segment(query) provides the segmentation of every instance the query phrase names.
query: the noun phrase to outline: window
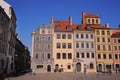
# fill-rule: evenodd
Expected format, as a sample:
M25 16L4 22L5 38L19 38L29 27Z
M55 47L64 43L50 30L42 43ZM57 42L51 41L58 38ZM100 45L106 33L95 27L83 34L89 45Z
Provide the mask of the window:
M68 59L72 59L72 54L70 53L68 53Z
M99 53L98 55L98 59L101 59L101 55Z
M82 28L80 25L76 28L79 30L83 29Z
M88 34L86 34L86 38L88 39Z
M50 59L50 54L49 55L48 53L47 58Z
M114 39L114 43L116 43L116 39Z
M90 63L90 69L93 69L94 68L93 63Z
M59 34L57 34L57 39L60 39L61 37L61 35Z
M72 30L70 26L68 26L67 25L66 30Z
M94 48L94 43L91 43L91 48Z
M116 53L115 55L115 59L118 59L118 55Z
M84 58L84 53L81 53L81 58Z
M62 53L62 58L65 59L66 59L66 53Z
M100 45L97 45L97 50L100 50Z
M41 58L44 59L44 54L43 52Z
M61 30L61 27L58 25L56 28L56 30Z
M107 31L107 35L110 35L110 31Z
M76 43L76 48L79 48L79 43Z
M51 37L48 37L48 41L52 40L51 39Z
M109 59L112 59L112 54L109 54Z
M89 43L86 43L86 48L89 48Z
M105 42L105 38L102 38L102 42Z
M96 57L94 55L94 53L91 54L92 58Z
M61 58L61 54L59 53L57 53L57 59L60 59Z
M106 32L102 31L102 35L105 35L105 33Z
M57 48L61 48L61 47L60 43L57 43Z
M43 68L43 65L37 65L36 67L38 68L36 69Z
M90 57L88 52L87 54L87 58L89 58Z
M79 34L76 34L76 38L79 38Z
M62 39L66 39L66 34L62 34Z
M88 19L88 23L90 23L90 19Z
M71 39L72 38L71 34L68 34L68 39Z
M68 43L68 48L72 48L72 44L70 43Z
M93 34L91 34L91 39L93 39Z
M118 43L120 43L120 39L118 39Z
M76 54L77 59L78 58L80 57L80 56L78 52Z
M103 59L106 59L106 54L103 54Z
M42 50L44 50L45 46L43 44L42 46Z
M85 35L81 34L81 38L84 38L84 36Z
M68 65L68 69L71 69L71 65Z
M99 30L96 30L96 34L99 35L100 35L100 34Z
M62 43L62 48L66 48L66 43Z
M97 38L97 42L100 42L100 38Z
M94 24L94 19L92 19L92 24Z
M38 59L39 58L39 54L36 54L36 57L34 58Z
M84 43L81 43L81 48L84 48Z
M39 41L39 37L37 35L36 40L37 41Z
M104 44L103 46L103 50L106 50L106 48Z
M96 23L98 24L98 19L96 19Z
M108 42L110 42L110 38L108 38Z
M44 41L45 41L45 37L43 35L41 40Z
M45 32L45 30L42 30L42 34L46 33Z
M109 45L108 48L108 50L111 50L111 45Z
M114 50L117 50L117 46L114 46Z
M48 45L48 49L50 49L50 45Z

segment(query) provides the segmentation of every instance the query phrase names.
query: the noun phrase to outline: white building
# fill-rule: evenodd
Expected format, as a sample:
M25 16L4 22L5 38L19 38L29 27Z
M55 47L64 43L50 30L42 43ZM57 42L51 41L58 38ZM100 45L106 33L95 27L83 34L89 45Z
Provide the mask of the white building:
M32 33L32 62L31 67L34 72L39 73L52 72L54 71L53 67L54 69L54 64L53 53L52 55L53 51L53 38L54 30L53 25L51 25L47 26L43 24L43 25L40 26L37 30Z

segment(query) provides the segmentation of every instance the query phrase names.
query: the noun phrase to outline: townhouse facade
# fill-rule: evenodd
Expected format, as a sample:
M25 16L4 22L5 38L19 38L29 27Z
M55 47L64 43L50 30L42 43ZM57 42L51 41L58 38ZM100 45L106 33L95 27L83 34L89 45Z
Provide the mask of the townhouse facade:
M10 19L9 18L2 7L0 5L0 75L6 67L5 64L6 66L6 61L7 51L6 53L7 47L7 43L8 29Z
M9 18L9 22L5 22L7 21L4 22L9 25L6 26L8 27L7 30L7 36L5 36L7 39L7 47L5 48L6 50L6 58L5 56L6 59L4 72L7 74L13 73L14 71L14 58L15 46L16 32L16 19L17 21L16 16L12 7L12 6L3 0L1 0L0 3L0 5L8 17Z
M112 51L113 55L113 56L114 70L116 71L120 70L120 25L119 28L113 29L112 30L112 37L111 35L112 40L112 44L113 50L112 49L113 53Z
M114 55L118 56L119 54L119 50L117 54L116 53L113 49L113 45L115 45L113 42L114 37L110 37L113 35L113 31L110 27L108 23L105 25L103 25L102 26L100 17L96 14L88 14L83 12L82 15L82 22L79 24L73 24L72 21L72 17L70 16L68 20L62 20L56 21L52 16L50 26L51 24L53 28L52 39L52 57L53 63L51 63L52 67L52 71L48 71L47 68L44 68L44 72L46 69L46 72L83 72L87 70L89 72L95 72L114 71L116 67L116 65L118 69L119 62L118 60L116 61ZM36 49L35 44L39 45L37 44L40 44L36 42L34 38L36 33L33 33L32 40L32 49L33 59L34 57L35 59L35 51ZM43 69L41 67L40 69L42 70L37 71L37 73L41 73ZM43 52L42 51L39 47L39 52ZM34 59L31 61L34 63L36 63L34 60ZM38 63L40 63L43 61L39 60ZM42 36L42 34L39 34L39 36ZM45 43L41 41L40 41L40 43ZM32 67L33 69L34 70L35 68L36 67ZM36 66L34 64L31 65L34 66L32 65ZM41 60L45 61L44 59ZM43 64L46 65L47 67L47 64ZM116 31L119 32L120 32L120 31ZM48 35L50 34L45 34ZM41 26L40 28L42 28ZM47 50L46 48L45 50ZM118 45L119 47L119 44Z
M33 71L37 73L41 72L45 73L43 72L51 72L55 71L53 69L54 65L53 67L54 62L53 55L53 32L54 34L53 26L51 25L47 26L44 24L40 26L36 31L32 33L32 43L33 41L32 46L32 61L31 65L32 63L31 67L33 70Z

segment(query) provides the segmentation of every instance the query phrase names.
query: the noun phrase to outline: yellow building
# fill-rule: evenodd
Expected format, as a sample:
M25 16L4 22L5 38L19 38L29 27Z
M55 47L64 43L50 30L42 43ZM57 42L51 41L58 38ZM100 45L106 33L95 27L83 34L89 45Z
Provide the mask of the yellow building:
M97 71L108 71L113 69L113 65L112 67L113 63L113 59L112 50L111 37L111 33L112 35L110 28L107 26L97 26L95 29L95 37L96 51L96 59L97 67Z

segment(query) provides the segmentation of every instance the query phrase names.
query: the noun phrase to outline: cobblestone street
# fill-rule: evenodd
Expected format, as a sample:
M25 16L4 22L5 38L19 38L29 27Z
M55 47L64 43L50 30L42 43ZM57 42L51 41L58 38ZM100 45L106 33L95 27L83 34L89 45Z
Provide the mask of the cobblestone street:
M82 73L43 73L34 75L30 75L29 73L26 74L21 76L15 77L11 77L4 79L7 80L120 80L120 74L111 73L113 74L109 75L111 74L100 74L90 73L87 75L86 75Z

